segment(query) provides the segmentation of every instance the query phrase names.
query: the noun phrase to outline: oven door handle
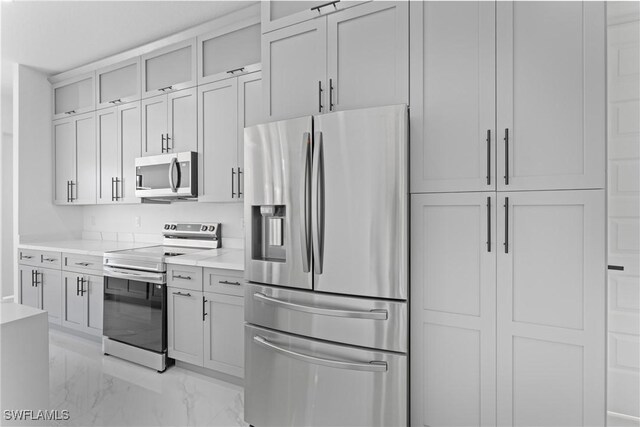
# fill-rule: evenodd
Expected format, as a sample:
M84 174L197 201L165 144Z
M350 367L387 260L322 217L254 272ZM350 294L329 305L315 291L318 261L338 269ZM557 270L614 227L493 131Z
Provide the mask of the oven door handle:
M104 274L109 277L125 279L129 280L146 281L151 283L160 284L165 284L165 274L161 273L137 272L138 271L126 270L112 267L108 266L104 266Z

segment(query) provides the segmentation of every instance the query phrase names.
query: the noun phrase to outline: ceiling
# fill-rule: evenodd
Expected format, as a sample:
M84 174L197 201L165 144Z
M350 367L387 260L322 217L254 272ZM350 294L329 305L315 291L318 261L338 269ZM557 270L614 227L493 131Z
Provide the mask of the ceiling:
M1 26L2 94L12 93L12 63L18 63L33 67L49 74L55 74L142 45L246 7L257 2L252 1L20 1L3 0L0 4Z

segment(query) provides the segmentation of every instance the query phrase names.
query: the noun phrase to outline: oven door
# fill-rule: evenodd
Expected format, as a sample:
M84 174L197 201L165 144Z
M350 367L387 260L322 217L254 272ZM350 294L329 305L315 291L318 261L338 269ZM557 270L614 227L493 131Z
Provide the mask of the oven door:
M166 284L162 273L133 272L129 273L125 269L105 268L104 287L103 334L113 340L144 349L160 353L166 351L167 336L166 331L167 319L166 308L167 304L166 295Z
M159 197L192 198L198 196L197 179L197 152L183 152L154 156L135 158L136 176L136 197L148 198Z

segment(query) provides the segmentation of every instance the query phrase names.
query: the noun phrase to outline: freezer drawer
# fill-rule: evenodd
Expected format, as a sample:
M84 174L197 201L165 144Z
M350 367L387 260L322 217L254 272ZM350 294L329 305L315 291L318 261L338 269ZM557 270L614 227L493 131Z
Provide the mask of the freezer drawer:
M310 426L405 426L407 422L407 355L380 351L374 351L308 339L246 325L245 330L245 422L261 427Z
M407 308L406 302L393 301L354 297L338 296L306 291L300 291L250 284L245 285L245 321L252 324L304 336L365 347L402 352L407 352L408 331Z

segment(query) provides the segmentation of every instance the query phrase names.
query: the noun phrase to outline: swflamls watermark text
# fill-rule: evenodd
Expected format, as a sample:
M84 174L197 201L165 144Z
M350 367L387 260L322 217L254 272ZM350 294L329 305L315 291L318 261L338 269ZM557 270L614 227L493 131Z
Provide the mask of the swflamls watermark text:
M3 412L4 420L23 421L65 421L70 419L69 410L27 410L21 409L19 410L4 410Z

